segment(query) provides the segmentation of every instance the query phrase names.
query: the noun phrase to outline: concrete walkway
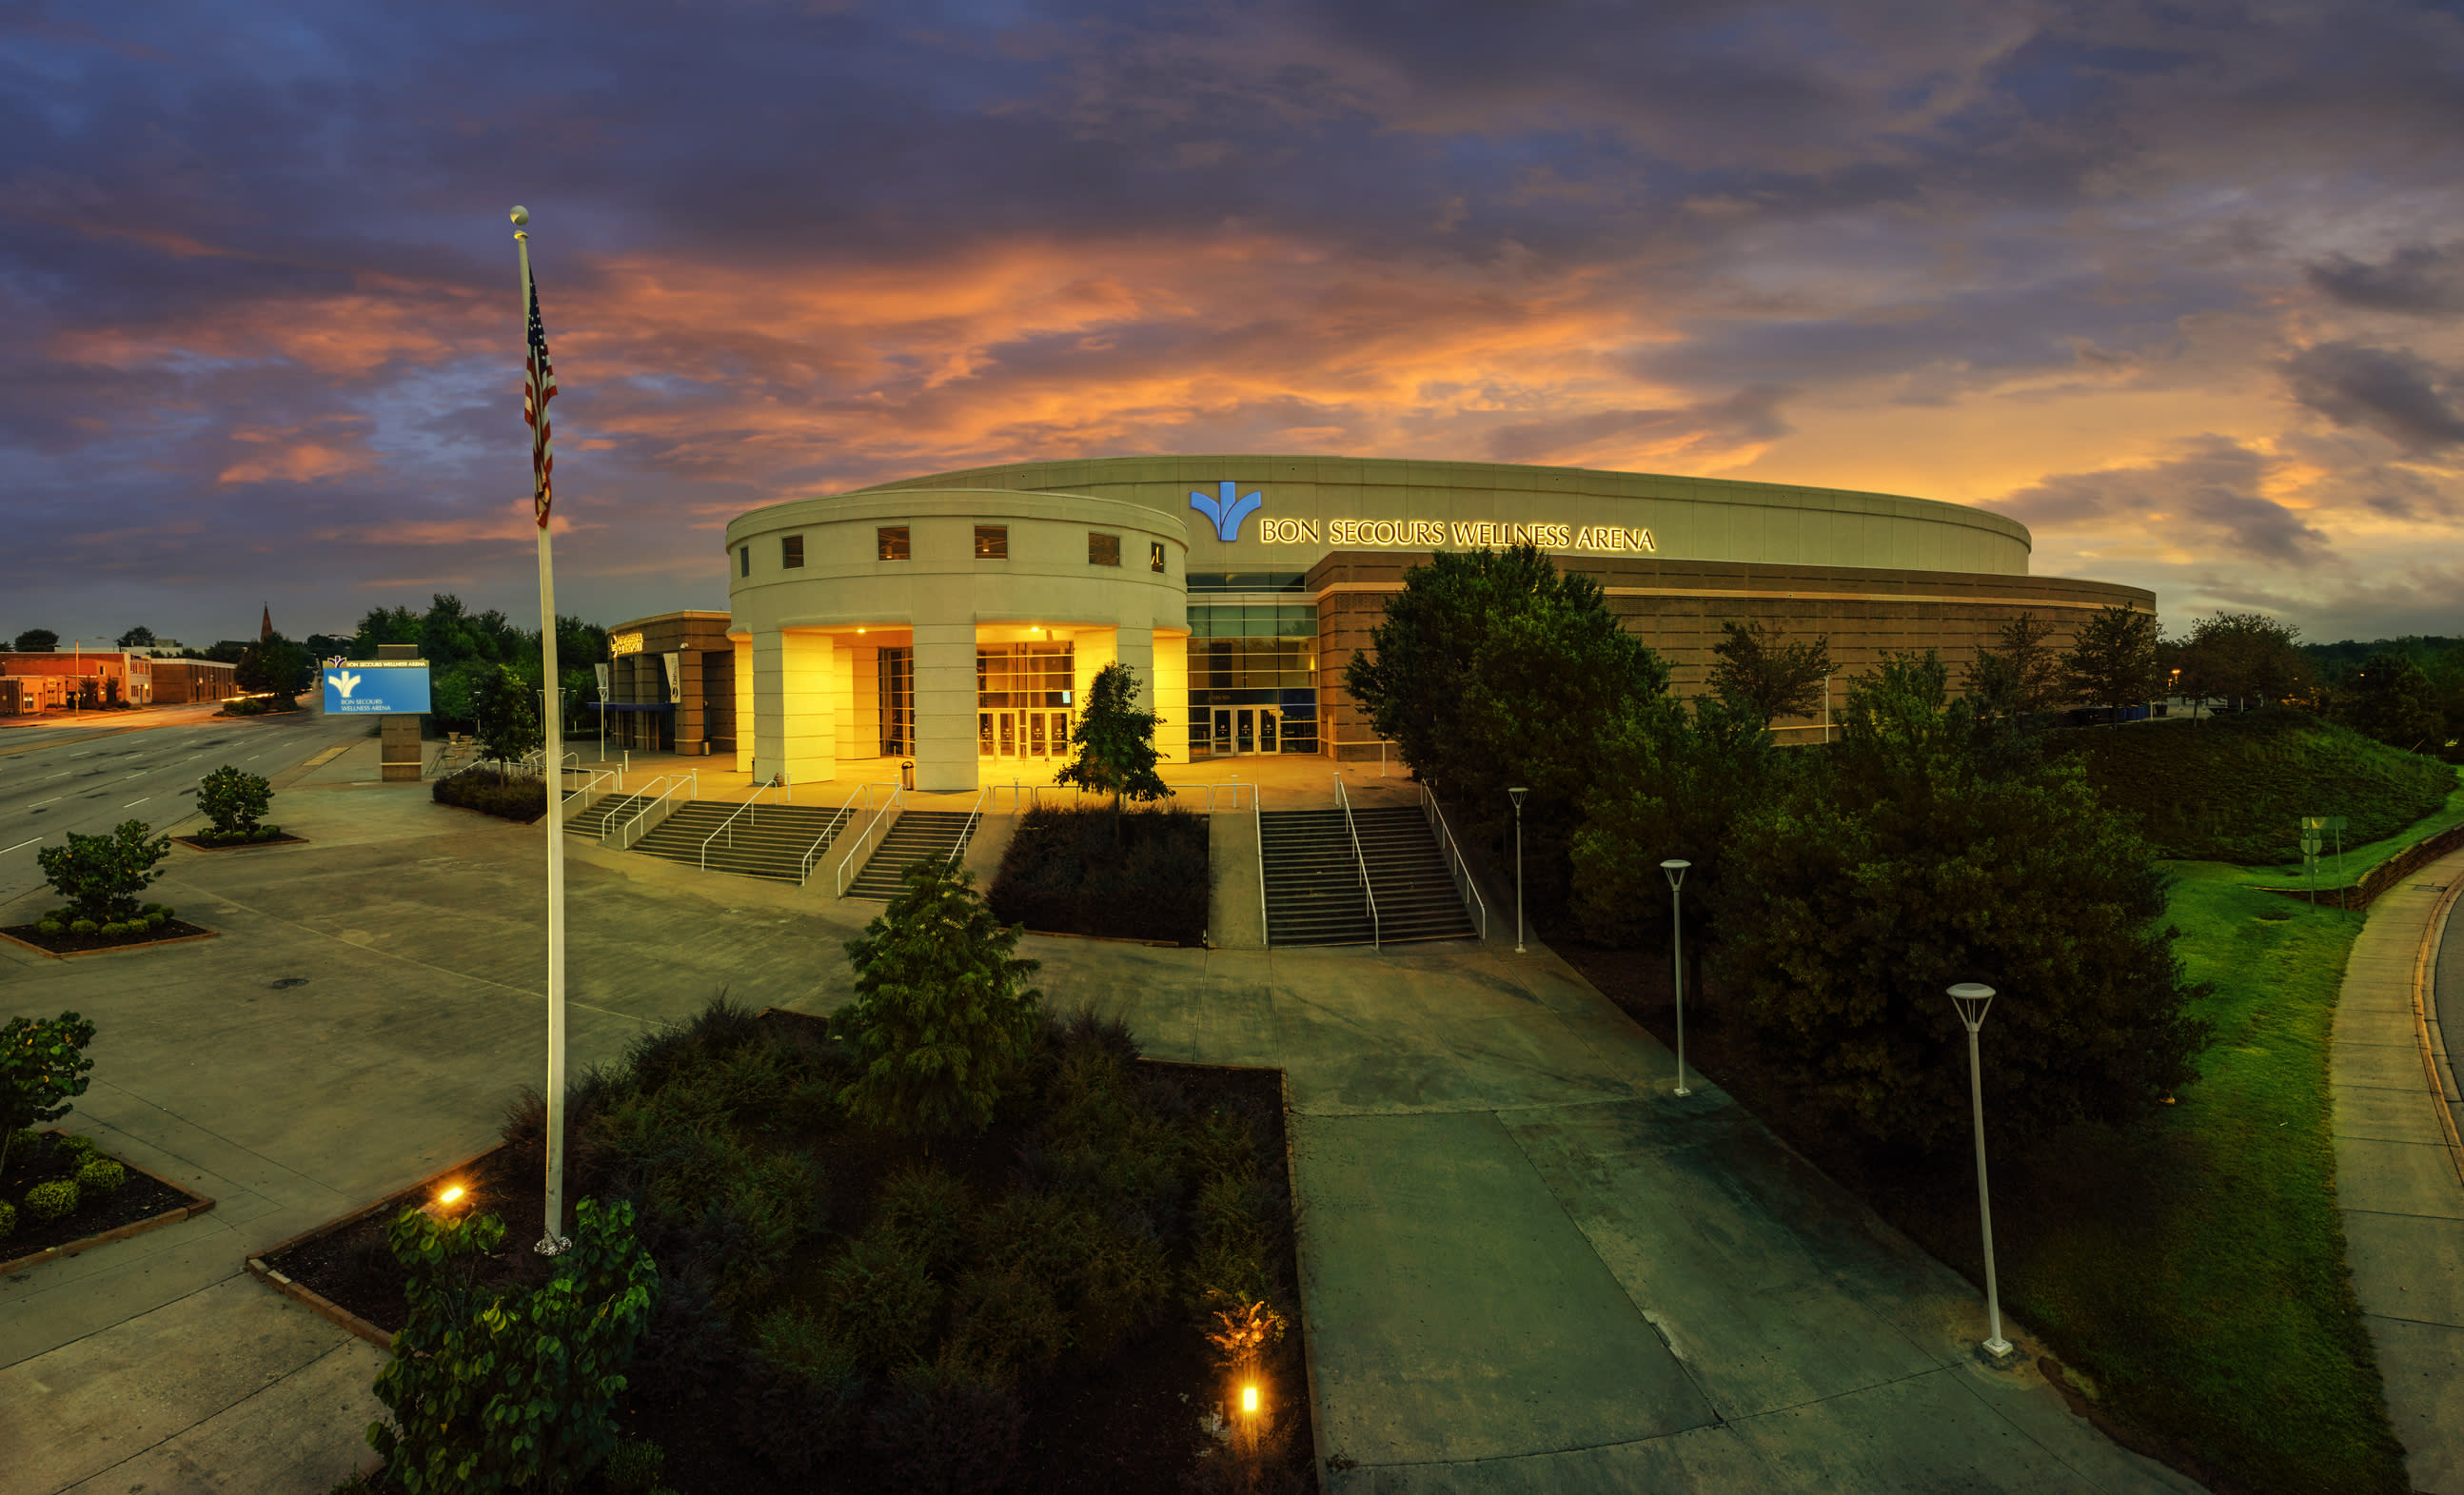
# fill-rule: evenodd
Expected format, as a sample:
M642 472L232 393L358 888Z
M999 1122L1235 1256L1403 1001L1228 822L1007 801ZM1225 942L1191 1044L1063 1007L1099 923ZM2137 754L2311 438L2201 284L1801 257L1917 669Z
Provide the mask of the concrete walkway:
M2354 1286L2376 1347L2393 1430L2405 1446L2411 1484L2427 1495L2464 1495L2464 1150L2455 1147L2456 1122L2464 1119L2433 978L2464 985L2464 932L2451 917L2464 875L2464 852L2427 867L2377 899L2350 951L2336 1015L2331 1064L2339 1193ZM2442 931L2448 932L2448 959L2437 958Z
M1980 1296L1795 1158L1712 1086L1670 1097L1671 1056L1557 960L1463 944L1394 952L1191 950L1034 937L1048 1000L1121 1011L1158 1057L1286 1066L1294 1099L1304 1307L1311 1329L1320 1437L1336 1492L1692 1489L2180 1491L2195 1486L2111 1444L2068 1412L2030 1366L1983 1365ZM228 1490L312 1495L364 1460L375 1352L241 1276L244 1256L487 1145L506 1098L542 1073L539 831L429 804L424 786L361 787L348 753L276 801L281 819L312 844L246 853L178 853L164 895L224 937L143 954L67 962L0 952L11 1011L80 1010L99 1024L95 1082L69 1125L223 1201L211 1214L0 1284L0 1495ZM848 991L840 943L879 911L792 887L719 875L570 844L572 1062L611 1061L645 1024L688 1014L722 984L742 1001L827 1011Z

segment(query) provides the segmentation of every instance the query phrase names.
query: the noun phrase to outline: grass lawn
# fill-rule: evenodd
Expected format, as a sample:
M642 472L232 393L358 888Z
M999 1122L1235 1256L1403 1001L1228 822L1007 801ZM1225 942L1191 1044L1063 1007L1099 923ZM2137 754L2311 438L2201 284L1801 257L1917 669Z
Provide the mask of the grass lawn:
M2200 1009L2218 1028L2196 1083L2159 1126L2137 1137L2083 1131L1995 1174L1999 1280L2012 1311L2046 1336L2122 1420L2168 1440L2233 1483L2266 1491L2404 1491L2409 1486L2385 1410L2380 1375L2349 1281L2336 1199L2327 1072L2329 1041L2342 965L2362 915L2305 907L2246 886L2238 868L2186 862L2170 901L2189 974L2215 986ZM1972 1203L1967 1211L1925 1209L1907 1223L1928 1246L1974 1275L1979 1271Z
M2464 824L2464 769L2456 769L2457 786L2449 793L2444 807L2395 833L2365 844L2354 844L2348 839L2343 853L2341 884L2334 875L2338 865L2332 834L2325 843L2329 849L2321 854L2321 889L2354 885L2370 870L2430 836ZM2306 887L2304 869L2298 859L2290 863L2233 869L2246 886Z
M2219 1488L2275 1492L2404 1492L2409 1485L2386 1413L2379 1373L2350 1284L2335 1194L2327 1053L2343 964L2363 914L2303 905L2256 888L2246 869L2216 863L2174 863L2170 914L2190 977L2214 986L2198 1009L2217 1029L2196 1083L2154 1125L2131 1133L2086 1126L2055 1137L2032 1155L1991 1159L1999 1286L2006 1309L2045 1340L2101 1407L2147 1448ZM1688 1060L1927 1250L1982 1284L1974 1177L1966 1154L1921 1163L1862 1153L1793 1105L1787 1083L1766 1067L1713 989L1688 995ZM1602 952L1567 944L1560 951L1663 1041L1671 1037L1666 951Z

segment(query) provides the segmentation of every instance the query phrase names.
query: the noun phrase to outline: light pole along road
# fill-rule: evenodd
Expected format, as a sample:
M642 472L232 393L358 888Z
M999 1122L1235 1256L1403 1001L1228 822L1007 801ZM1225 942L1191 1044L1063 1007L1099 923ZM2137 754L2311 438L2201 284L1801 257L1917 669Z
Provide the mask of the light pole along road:
M337 743L366 737L367 721L308 711L257 717L215 717L204 705L84 714L82 727L53 724L0 726L0 924L27 922L42 909L10 906L45 883L35 857L41 847L65 846L67 831L97 835L131 819L145 821L158 834L195 810L192 792L201 777L227 762L269 778Z

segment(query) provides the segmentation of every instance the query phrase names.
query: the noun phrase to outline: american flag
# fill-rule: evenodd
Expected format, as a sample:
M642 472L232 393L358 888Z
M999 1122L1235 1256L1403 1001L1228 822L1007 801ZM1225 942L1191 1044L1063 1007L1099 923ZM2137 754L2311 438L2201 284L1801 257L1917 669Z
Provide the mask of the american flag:
M553 501L552 485L553 453L547 405L558 390L543 329L535 279L531 280L527 330L528 352L524 396L524 419L532 429L535 485L535 517L539 528L546 529Z

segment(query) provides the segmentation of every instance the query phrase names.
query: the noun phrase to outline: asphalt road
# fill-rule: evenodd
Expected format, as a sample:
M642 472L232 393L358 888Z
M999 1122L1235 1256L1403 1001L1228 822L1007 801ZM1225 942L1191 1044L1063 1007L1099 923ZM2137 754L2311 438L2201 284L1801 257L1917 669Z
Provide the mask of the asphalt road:
M204 775L228 762L269 778L335 744L366 736L367 721L306 712L267 717L215 718L199 710L172 708L108 717L95 728L49 724L0 730L0 906L44 884L35 856L40 847L64 846L67 832L97 834L135 818L160 830L192 812L194 787Z

